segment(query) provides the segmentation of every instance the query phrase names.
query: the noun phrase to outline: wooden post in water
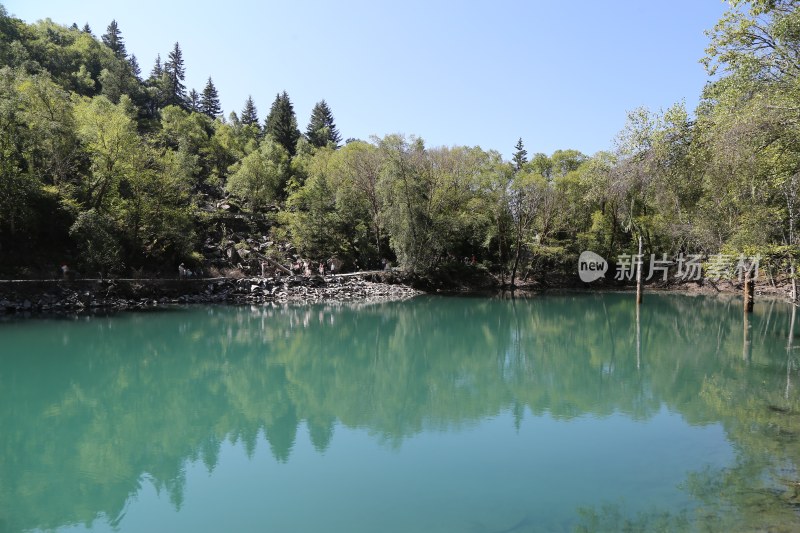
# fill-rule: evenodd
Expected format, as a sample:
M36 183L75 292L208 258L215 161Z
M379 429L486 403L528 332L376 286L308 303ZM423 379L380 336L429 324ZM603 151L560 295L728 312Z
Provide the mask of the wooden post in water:
M641 344L640 313L641 307L637 301L636 310L636 362L637 370L641 369Z
M749 361L751 357L751 332L750 315L753 311L754 303L753 299L754 291L754 281L752 278L750 269L746 269L744 281L743 322L743 359Z
M639 242L637 270L636 279L637 279L637 283L636 300L637 306L642 303L642 264L643 260L642 255L642 239L639 235Z
M797 306L792 305L792 311L790 319L790 325L786 350L787 352L787 372L785 393L784 396L787 401L789 400L791 384L791 373L793 360L792 355L793 349L794 327L796 316L796 312Z
M750 321L750 313L746 311L743 315L743 360L748 362L751 360L752 350L751 331L752 327Z
M745 272L744 285L744 313L752 313L754 306L754 280L751 275L751 271L749 269Z

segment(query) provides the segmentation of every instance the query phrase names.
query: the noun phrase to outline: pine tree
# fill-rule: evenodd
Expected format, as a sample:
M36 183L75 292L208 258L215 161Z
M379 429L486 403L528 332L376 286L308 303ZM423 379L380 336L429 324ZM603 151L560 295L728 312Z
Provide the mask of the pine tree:
M296 144L300 137L300 132L298 128L293 106L286 91L278 94L271 107L270 112L265 121L265 133L269 135L286 149L292 158L296 152Z
M132 55L128 58L128 62L132 73L137 79L140 79L141 74L141 70L136 57L135 54L131 54Z
M202 97L195 89L191 89L188 96L188 107L190 111L195 112L202 112Z
M77 23L73 22L70 27L70 30L74 30L79 31L79 27L78 27Z
M146 82L148 99L147 107L150 114L154 116L160 108L165 107L167 101L169 80L163 65L159 54L156 59L154 65Z
M168 81L165 104L186 107L186 88L184 84L185 76L185 69L181 50L178 42L176 42L172 51L169 53L168 60L164 65L164 71L167 75Z
M251 96L248 96L244 107L241 113L241 123L245 125L258 125L258 119L257 110L253 100Z
M87 34L90 34L91 36L92 31L88 23L88 22L84 24L82 31Z
M156 80L160 79L164 71L161 60L160 54L158 54L153 67L150 74L150 80Z
M332 113L324 99L315 105L312 111L310 121L307 128L306 136L311 144L318 147L322 147L330 143L338 147L341 137L335 125Z
M527 152L524 148L524 146L522 138L519 138L518 142L515 146L516 151L514 154L513 159L516 170L520 170L524 164L528 162L527 156Z
M124 59L127 55L123 38L122 37L121 32L115 20L112 20L110 24L108 25L106 34L101 37L103 43L111 49L118 58Z
M203 91L200 103L200 111L212 118L222 114L218 93L214 85L211 77L209 77L206 85Z

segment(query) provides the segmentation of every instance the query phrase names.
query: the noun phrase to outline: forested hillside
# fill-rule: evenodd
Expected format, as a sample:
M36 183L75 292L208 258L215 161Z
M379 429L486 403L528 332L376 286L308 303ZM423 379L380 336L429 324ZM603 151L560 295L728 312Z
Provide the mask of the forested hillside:
M710 31L705 65L710 77L696 111L678 103L663 112L635 109L609 151L590 155L563 149L549 155L526 150L521 138L510 162L497 152L476 147L430 147L414 136L395 135L343 142L330 106L321 98L302 132L288 93L277 94L263 120L252 97L238 111L224 113L212 77L199 91L185 87L186 68L178 42L143 73L136 55L126 49L121 25L113 20L98 39L89 27L61 26L47 19L30 25L0 9L0 275L49 276L65 261L84 273L174 275L179 262L201 270L225 260L247 266L249 254L220 254L220 249L248 249L256 239L262 253L282 261L291 253L316 261L337 257L347 267L378 267L385 259L409 271L426 272L475 257L476 266L507 279L542 270L572 272L580 251L590 249L608 258L635 252L634 243L642 236L646 253L762 254L762 266L774 274L793 275L798 250L796 225L800 159L800 0L733 1L730 12Z

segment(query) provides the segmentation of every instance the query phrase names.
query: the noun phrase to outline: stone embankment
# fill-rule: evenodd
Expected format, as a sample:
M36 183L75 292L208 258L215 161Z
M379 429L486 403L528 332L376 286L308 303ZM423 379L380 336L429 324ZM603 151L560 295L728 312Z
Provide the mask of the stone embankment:
M327 301L377 301L406 299L422 293L399 282L394 276L378 272L327 276L264 278L156 279L52 280L0 280L0 313L38 313L79 312L89 310L115 310L148 308L161 305L193 303L256 304L268 302L286 302L313 303Z

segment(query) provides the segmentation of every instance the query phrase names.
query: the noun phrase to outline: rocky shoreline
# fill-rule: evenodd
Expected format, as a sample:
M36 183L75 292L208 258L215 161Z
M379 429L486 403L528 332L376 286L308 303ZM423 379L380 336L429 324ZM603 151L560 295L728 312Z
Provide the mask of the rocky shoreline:
M0 281L0 314L51 314L144 309L173 304L261 304L269 302L282 303L292 302L301 303L403 300L423 293L402 283L391 275L366 273L351 275L269 278L152 279L144 280L129 279L75 280Z
M0 280L0 316L55 315L145 309L176 304L234 304L349 302L372 302L407 299L424 293L455 294L505 294L509 291L484 279L465 284L405 276L395 271L372 271L323 276L246 277L236 278L30 280ZM517 287L514 293L519 297L534 296L543 292L567 290L612 292L634 290L634 286L609 283L587 285L567 279L551 279L549 283L530 283ZM649 293L673 292L695 294L739 296L742 287L735 282L709 283L647 284L644 289ZM760 280L756 287L756 296L788 300L791 288L788 282L777 283Z

